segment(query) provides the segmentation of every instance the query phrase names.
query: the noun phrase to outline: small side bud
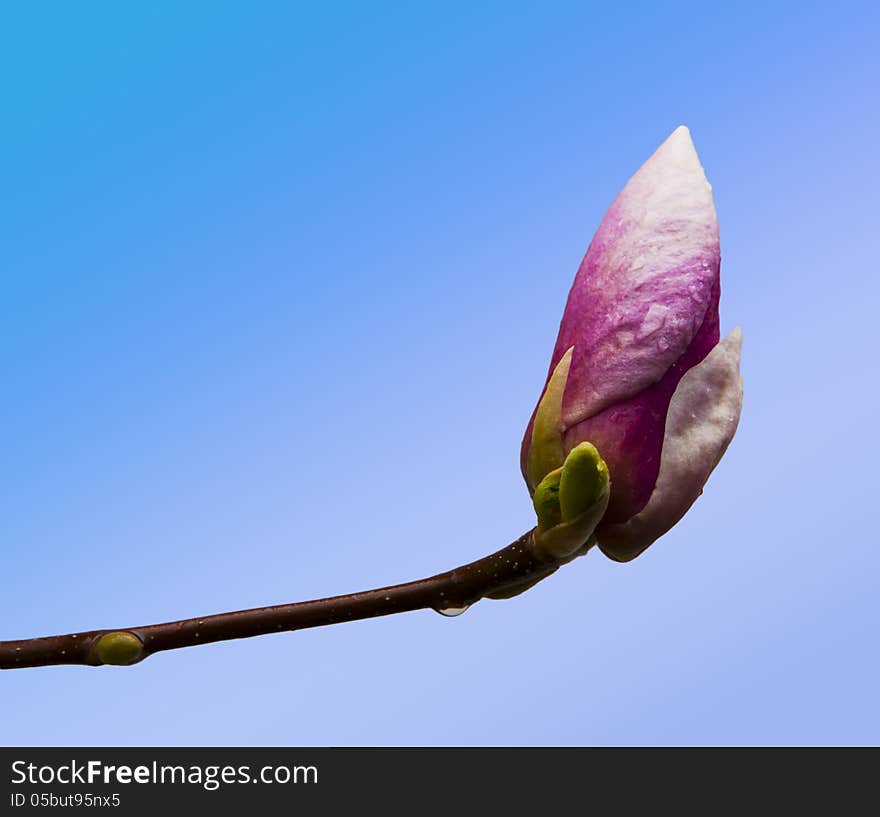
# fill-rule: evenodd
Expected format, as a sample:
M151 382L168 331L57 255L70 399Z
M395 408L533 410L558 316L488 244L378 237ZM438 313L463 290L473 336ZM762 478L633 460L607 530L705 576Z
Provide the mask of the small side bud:
M610 481L608 468L595 446L588 442L583 442L572 449L565 461L559 487L559 501L563 520L571 521L589 510L598 500Z
M552 528L562 522L562 512L560 498L560 487L563 469L560 467L546 475L537 486L533 495L533 504L538 520L538 526L541 530Z
M144 646L142 641L133 633L126 631L117 631L103 634L96 642L93 648L95 655L101 664L124 666L135 663L143 658Z
M610 481L608 468L595 446L587 441L575 447L568 455L562 468L548 474L535 491L533 499L538 517L538 525L534 538L535 552L539 557L550 560L561 560L573 556L587 544L606 511L610 494ZM556 499L556 508L551 504Z

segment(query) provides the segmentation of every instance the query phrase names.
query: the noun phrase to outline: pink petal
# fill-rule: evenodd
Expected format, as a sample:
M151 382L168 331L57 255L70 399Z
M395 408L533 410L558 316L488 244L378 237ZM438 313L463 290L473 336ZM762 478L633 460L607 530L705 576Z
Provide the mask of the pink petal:
M608 524L604 519L597 531L599 546L608 556L619 561L627 561L637 556L681 519L700 494L707 479L721 458L735 433L742 406L742 383L739 371L741 332L737 328L715 347L702 362L688 371L681 379L669 405L663 442L659 471L653 492L643 510L623 524Z
M572 286L549 371L570 346L575 348L564 400L563 423L566 430L609 406L629 398L658 382L687 350L704 321L719 274L720 253L717 220L710 188L686 127L678 127L632 177L610 207L591 242Z
M569 429L564 438L563 450L568 451L581 442L590 441L595 445L608 465L612 480L611 499L604 519L605 523L624 522L644 508L655 487L661 460L661 454L669 404L683 375L704 359L719 340L719 318L718 313L719 283L716 279L712 298L703 323L684 355L672 365L659 382L635 396L609 407Z

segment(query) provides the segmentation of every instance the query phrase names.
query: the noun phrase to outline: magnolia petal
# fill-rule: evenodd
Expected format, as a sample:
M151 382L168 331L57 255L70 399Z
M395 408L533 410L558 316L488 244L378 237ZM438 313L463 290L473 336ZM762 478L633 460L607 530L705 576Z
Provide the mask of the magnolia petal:
M584 439L596 444L609 467L613 481L610 503L604 520L605 524L625 522L645 507L654 489L658 477L669 403L683 375L703 360L719 341L718 303L720 286L718 281L702 326L683 356L671 366L660 380L637 395L609 407L571 428L565 433L564 448L568 451Z
M607 556L618 561L628 561L636 557L680 520L700 494L707 479L723 455L735 432L740 417L743 390L739 369L742 335L738 327L718 344L701 363L688 371L681 379L670 403L666 423L659 472L654 490L644 509L624 524L599 525L597 532L600 547Z
M570 293L550 367L551 373L568 348L575 347L564 398L563 423L567 429L613 404L631 397L660 380L668 369L684 354L704 321L719 274L720 254L717 219L711 191L687 128L679 126L632 177L607 211L581 264Z

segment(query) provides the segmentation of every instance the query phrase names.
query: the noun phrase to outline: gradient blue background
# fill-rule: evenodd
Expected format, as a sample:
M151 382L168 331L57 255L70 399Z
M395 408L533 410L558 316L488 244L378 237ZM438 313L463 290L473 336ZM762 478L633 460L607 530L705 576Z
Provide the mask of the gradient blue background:
M569 285L602 213L625 181L677 124L689 125L714 190L722 228L722 331L743 325L746 403L738 435L697 505L682 523L636 562L618 566L594 551L514 602L483 602L456 620L426 612L160 655L131 670L62 667L0 674L4 744L783 744L880 742L877 495L878 201L878 15L875 4L449 4L398 6L257 4L57 4L3 10L2 33L2 322L0 638L149 622L338 593L430 574L495 550L531 526L533 516L517 463L522 432L541 387Z

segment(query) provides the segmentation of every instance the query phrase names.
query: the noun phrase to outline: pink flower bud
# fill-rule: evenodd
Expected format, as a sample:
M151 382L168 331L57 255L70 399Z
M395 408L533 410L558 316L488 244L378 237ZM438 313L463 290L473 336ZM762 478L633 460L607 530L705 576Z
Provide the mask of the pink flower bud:
M581 442L592 442L607 463L611 482L610 502L595 534L602 549L610 558L625 561L635 557L676 523L694 502L733 436L740 416L742 389L739 367L741 335L738 329L719 343L720 254L717 219L710 188L686 127L679 127L631 178L606 213L579 268L567 302L546 382L561 363L552 392L562 391L561 408L533 439L534 412L522 444L522 469L531 493L550 469L560 467L567 453Z

